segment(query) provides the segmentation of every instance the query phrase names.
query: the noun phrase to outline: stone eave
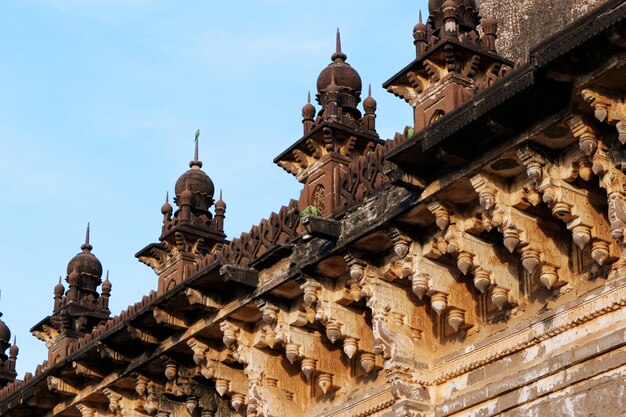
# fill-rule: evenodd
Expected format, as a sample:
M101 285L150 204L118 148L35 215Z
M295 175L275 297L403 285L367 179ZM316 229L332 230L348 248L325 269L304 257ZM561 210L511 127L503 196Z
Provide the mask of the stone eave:
M440 40L436 43L421 56L417 58L395 74L382 84L382 87L386 89L394 85L401 85L408 84L408 80L406 78L406 74L410 71L421 71L424 67L423 62L442 50L447 45L452 45L460 47L470 52L489 58L492 62L497 61L512 67L515 64L511 61L498 55L479 47L475 44L468 42L463 42L456 38L447 37Z
M218 243L225 243L229 242L225 239L225 235L220 233L214 232L210 230L203 229L184 223L182 223L175 226L167 232L167 233L160 237L160 240L163 241L177 232L182 232L200 236L215 242Z
M324 121L317 125L309 132L294 143L279 155L274 158L273 162L278 165L282 161L293 161L292 152L297 149L309 152L306 144L307 140L321 133L324 128L328 127L346 134L347 135L355 135L365 139L369 142L382 145L385 141L377 135L365 132L359 132L355 130L338 123L332 123Z

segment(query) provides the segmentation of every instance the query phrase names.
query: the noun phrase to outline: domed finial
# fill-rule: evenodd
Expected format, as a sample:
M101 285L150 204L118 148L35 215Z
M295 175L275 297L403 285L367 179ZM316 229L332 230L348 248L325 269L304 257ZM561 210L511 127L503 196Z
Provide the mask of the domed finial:
M224 210L226 209L226 205L222 197L222 190L220 190L219 199L215 204L216 211L218 209Z
M16 343L16 336L14 336L13 344L11 346L9 350L9 355L12 359L16 359L19 353L19 349Z
M200 131L198 128L195 134L195 138L194 142L195 142L194 156L194 160L189 163L189 167L199 169L202 167L202 163L203 162L199 161L198 148Z
M339 28L337 28L336 41L336 49L335 53L331 56L331 60L334 61L344 61L347 59L347 55L344 54L341 49L341 41L340 32Z
M316 112L315 108L311 103L311 98L310 93L309 91L307 99L307 103L304 105L302 109L303 123L307 121L311 121L314 119L315 113Z
M89 252L93 249L92 244L91 246L89 242L90 238L90 223L88 223L86 231L85 242L81 247L81 251L82 250L85 252Z
M164 215L170 214L173 210L173 209L169 202L169 192L166 192L166 198L164 203L161 208L161 213Z
M61 298L65 291L65 289L62 283L62 279L60 275L59 277L59 280L57 284L55 285L54 290L54 294L55 296Z
M109 270L107 270L105 280L102 285L102 292L105 293L110 293L112 286L112 285L109 279Z
M371 90L371 84L369 84L368 91L368 95L364 101L363 100L363 105L366 116L367 122L366 120L366 125L368 128L368 130L375 131L375 121L374 123L376 108L377 110L377 104L376 100L372 97Z

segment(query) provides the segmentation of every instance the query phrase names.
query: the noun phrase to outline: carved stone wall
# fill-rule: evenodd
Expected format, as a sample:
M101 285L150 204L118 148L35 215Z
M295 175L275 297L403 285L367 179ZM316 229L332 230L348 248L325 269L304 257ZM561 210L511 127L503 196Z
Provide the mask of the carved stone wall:
M556 2L551 2L543 0L483 0L481 4L481 15L495 17L498 22L498 31L497 50L500 55L515 60L520 57L526 58L529 49L547 37L555 33L585 14L605 0L560 0Z

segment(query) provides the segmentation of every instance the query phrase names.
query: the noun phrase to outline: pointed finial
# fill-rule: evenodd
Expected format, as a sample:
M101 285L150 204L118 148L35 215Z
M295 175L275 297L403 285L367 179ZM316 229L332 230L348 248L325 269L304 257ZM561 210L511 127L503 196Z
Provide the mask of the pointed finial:
M341 53L341 43L340 30L341 29L337 28L336 41L336 51L337 53Z
M344 61L347 59L347 55L344 54L341 49L341 39L340 32L339 28L337 28L336 41L336 49L335 53L331 56L331 60L334 61L341 60L339 61Z
M19 349L16 343L16 336L15 334L13 341L13 343L10 348L9 351L10 358L14 360L16 359L19 353Z
M111 288L111 283L109 279L109 271L107 268L106 276L105 280L102 285L103 291L104 292L109 292Z
M223 202L222 191L220 188L219 200L216 202L215 207L217 211L215 212L218 213L219 213L220 210L222 215L226 208L226 205L224 201Z
M419 23L423 23L422 12L420 8L419 13Z
M369 83L368 90L368 97L371 97L371 83Z
M90 224L88 221L87 230L86 228L85 243L81 246L81 250L86 251L90 251L94 248L90 245Z
M199 139L200 131L198 128L195 134L194 144L195 142L194 155L194 160L189 163L190 168L198 168L198 169L202 167L202 163L199 159L199 151L198 153Z
M167 191L166 194L166 198L164 203L161 208L161 213L168 216L168 219L173 209L169 202L169 191Z
M307 102L307 104L310 104L311 102L311 98L310 91L308 91Z

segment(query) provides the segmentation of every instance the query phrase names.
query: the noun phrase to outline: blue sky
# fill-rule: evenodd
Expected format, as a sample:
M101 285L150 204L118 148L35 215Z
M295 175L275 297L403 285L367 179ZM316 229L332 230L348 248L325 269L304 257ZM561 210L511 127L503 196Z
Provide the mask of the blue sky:
M227 202L226 232L232 239L300 194L300 185L293 177L272 163L272 159L302 135L301 108L310 89L314 95L317 75L330 61L337 26L341 28L344 51L378 102L377 128L382 138L389 138L413 121L409 105L385 92L380 85L414 58L412 32L420 7L426 12L425 0L341 1L252 0L245 2L134 0L17 0L3 2L0 25L0 202L3 224L0 312L16 337L20 351L17 364L20 377L47 358L46 347L29 333L30 327L52 312L52 288L82 243L87 222L92 222L91 244L113 283L111 310L115 315L156 286L156 275L133 257L138 250L159 238L162 217L160 211L166 191L172 191L177 177L185 171L192 156L195 129L200 129L200 160Z

